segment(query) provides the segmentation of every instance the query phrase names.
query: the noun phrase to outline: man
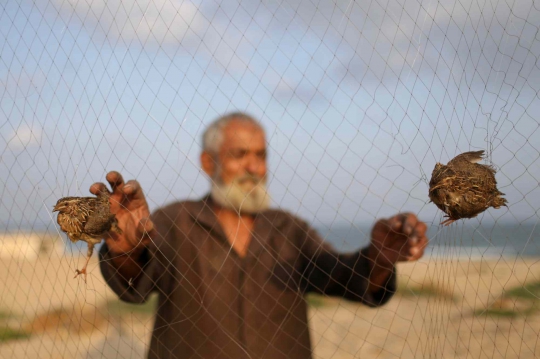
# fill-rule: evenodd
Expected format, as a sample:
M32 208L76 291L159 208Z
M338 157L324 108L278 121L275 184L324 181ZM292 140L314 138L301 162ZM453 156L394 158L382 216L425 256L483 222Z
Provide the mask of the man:
M312 358L304 293L314 292L341 297L371 306L382 305L391 297L396 287L395 262L416 260L421 257L427 243L426 226L412 214L399 214L389 219L379 220L373 227L371 245L355 253L341 254L325 243L307 223L284 211L268 209L266 147L264 131L257 121L242 113L234 113L222 117L208 127L203 137L202 168L212 180L211 194L201 200L177 202L156 210L151 217L141 186L133 179L125 183L118 172L110 172L106 177L112 188L111 210L116 215L123 234L111 233L100 251L102 275L123 301L143 303L152 291L159 294L158 310L148 356L154 358ZM96 183L90 188L93 194L108 190L103 183Z

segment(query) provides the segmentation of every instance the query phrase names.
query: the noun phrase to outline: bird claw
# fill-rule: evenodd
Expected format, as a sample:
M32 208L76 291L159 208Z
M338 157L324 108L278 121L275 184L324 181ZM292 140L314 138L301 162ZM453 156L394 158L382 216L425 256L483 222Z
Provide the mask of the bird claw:
M447 226L456 221L456 219L454 219L448 218L448 219L440 223L440 225Z
M86 284L87 280L87 275L86 268L84 268L80 270L78 269L76 269L76 273L78 273L73 277L76 278L81 274L85 275L84 276L84 280Z

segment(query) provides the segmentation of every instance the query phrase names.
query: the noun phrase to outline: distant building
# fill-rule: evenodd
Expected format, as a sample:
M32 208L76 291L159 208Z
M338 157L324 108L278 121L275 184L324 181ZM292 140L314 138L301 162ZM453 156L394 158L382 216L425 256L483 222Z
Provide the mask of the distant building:
M5 232L0 234L0 258L5 259L28 260L35 260L38 256L63 255L65 250L65 246L62 239L57 236L52 235L46 232Z

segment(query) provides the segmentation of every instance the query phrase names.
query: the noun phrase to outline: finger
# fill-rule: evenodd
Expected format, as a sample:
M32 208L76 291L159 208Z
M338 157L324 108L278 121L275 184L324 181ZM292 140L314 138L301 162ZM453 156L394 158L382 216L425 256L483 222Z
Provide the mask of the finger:
M412 230L408 227L416 218L416 216L411 213L405 212L396 215L389 219L392 230L396 231L397 232L402 232L408 235L410 234L410 232L408 233L404 232L406 231L410 231Z
M106 178L110 185L112 189L113 193L115 193L119 190L121 190L124 185L124 181L122 176L119 172L115 171L109 171L111 172L107 173Z
M418 221L415 226L413 230L411 235L409 237L409 243L412 245L416 245L420 238L425 236L426 231L427 229L427 225L423 222Z
M424 254L425 247L419 248L421 247L414 247L418 250L416 250L406 259L409 261L415 261L421 258Z
M105 184L104 184L100 182L95 182L97 183L92 184L89 190L90 192L91 193L97 196L98 195L104 193L110 193Z
M388 221L389 224L391 229L392 230L396 232L400 232L402 227L403 216L398 214L390 218Z
M382 231L387 232L391 227L391 223L389 220L385 219L379 219L375 224L373 229L378 231Z
M410 213L405 213L404 216L402 232L406 235L408 236L412 235L415 227L418 221L417 217L414 214Z
M427 246L429 242L429 239L425 236L421 236L418 241L417 246L423 249L425 249Z
M122 190L125 195L129 196L133 199L144 199L144 194L140 185L137 180L130 180L123 186Z
M427 237L424 236L419 238L416 244L409 247L407 260L416 260L422 257L427 246L428 241Z
M425 236L427 230L427 226L426 223L419 221L418 221L415 226L414 228L413 235L417 236L419 238Z

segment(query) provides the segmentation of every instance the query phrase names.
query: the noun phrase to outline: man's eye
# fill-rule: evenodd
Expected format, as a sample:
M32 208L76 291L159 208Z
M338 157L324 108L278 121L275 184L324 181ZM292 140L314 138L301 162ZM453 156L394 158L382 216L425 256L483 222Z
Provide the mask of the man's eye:
M247 151L231 151L230 153L231 157L236 158L241 158L245 156L246 152Z

